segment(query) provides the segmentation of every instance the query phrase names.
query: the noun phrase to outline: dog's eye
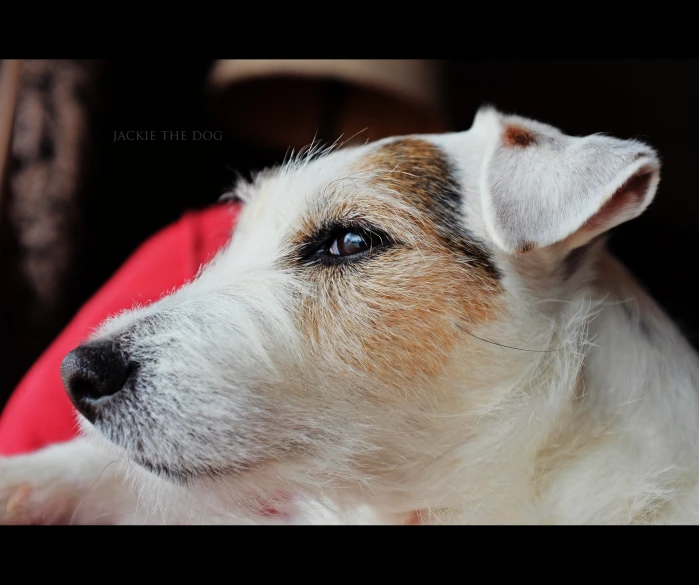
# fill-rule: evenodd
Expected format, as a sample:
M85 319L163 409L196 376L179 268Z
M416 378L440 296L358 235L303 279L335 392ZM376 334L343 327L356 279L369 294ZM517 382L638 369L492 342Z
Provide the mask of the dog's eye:
M327 264L341 264L357 261L363 258L373 256L397 243L380 229L363 223L353 222L349 224L337 224L324 228L314 237L301 247L299 259L305 262Z
M328 250L329 254L336 256L349 256L363 252L371 248L371 239L365 234L355 231L344 231L337 236L332 242Z

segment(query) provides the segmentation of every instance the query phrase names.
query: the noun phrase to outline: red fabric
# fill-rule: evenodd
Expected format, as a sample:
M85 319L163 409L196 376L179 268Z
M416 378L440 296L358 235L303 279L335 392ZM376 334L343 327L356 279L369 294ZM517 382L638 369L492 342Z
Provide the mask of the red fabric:
M65 355L82 342L107 316L124 309L132 308L134 304L157 300L165 293L183 284L197 274L200 265L208 261L229 239L239 208L228 205L218 205L202 211L189 213L145 242L92 298L82 308L68 325L37 361L18 385L0 417L0 455L10 455L30 452L45 446L73 438L77 433L76 413L63 387L60 377L60 365Z

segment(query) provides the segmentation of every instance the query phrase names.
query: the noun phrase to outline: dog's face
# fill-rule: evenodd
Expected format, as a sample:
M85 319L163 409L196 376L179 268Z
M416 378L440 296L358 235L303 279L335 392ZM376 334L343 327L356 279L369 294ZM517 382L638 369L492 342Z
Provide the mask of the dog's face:
M336 489L366 500L389 498L395 508L414 506L415 486L436 482L459 462L459 447L478 433L477 416L506 399L532 356L506 347L532 347L549 339L556 308L538 309L540 300L574 294L589 244L606 230L643 212L657 186L659 164L654 152L644 144L598 136L571 138L551 127L486 109L479 112L471 129L463 133L395 138L295 161L237 188L245 205L231 242L193 282L150 306L124 313L104 324L91 343L99 351L108 346L127 367L116 391L102 397L84 390L85 382L74 363L64 367L64 378L77 407L103 436L124 450L131 460L177 483L218 478L232 485Z

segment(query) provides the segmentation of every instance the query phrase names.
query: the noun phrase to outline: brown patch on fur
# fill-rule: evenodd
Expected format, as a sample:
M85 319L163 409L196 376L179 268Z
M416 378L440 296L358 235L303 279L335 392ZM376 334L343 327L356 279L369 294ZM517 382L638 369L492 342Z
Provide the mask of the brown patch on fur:
M503 136L503 141L505 146L514 147L527 147L536 143L536 136L529 130L521 126L515 125L510 125L506 127Z
M367 319L369 326L362 337L362 353L373 358L368 368L380 377L395 380L398 367L408 379L439 376L444 374L455 345L462 334L454 324L465 321L471 327L493 317L493 303L488 291L471 278L464 278L463 269L453 265L453 259L447 254L435 253L427 257L429 266L417 267L418 258L396 258L387 271L379 276L365 294L370 312ZM454 285L457 281L464 286L461 290Z
M466 254L471 260L471 266L480 272L484 278L492 281L498 287L499 272L492 262L488 251L469 234L462 222L460 210L462 199L454 182L449 161L441 150L427 141L414 138L404 138L383 146L364 161L365 168L381 171L370 183L370 187L387 188L398 194L424 214L430 225L430 230L440 237L451 251Z
M441 250L424 248L420 250L391 250L384 253L379 263L367 262L357 266L313 266L317 294L306 301L303 312L303 322L309 338L321 348L332 348L346 366L357 372L364 372L385 384L400 387L422 380L426 381L444 375L453 351L464 334L457 325L462 324L468 329L495 317L495 292L455 262L453 256Z
M526 253L531 251L535 249L536 245L532 242L524 242L519 245L518 252L522 253Z
M437 147L426 141L413 138L406 138L384 145L365 160L365 165L371 169L391 171L388 176L383 175L373 182L381 186L386 185L408 197L412 203L426 211L432 206L436 192L444 189L449 178L449 171L443 154Z
M384 146L363 162L380 171L387 170L369 181L369 187L391 190L417 210L416 214L369 193L356 196L345 205L342 196L322 210L323 220L351 212L379 226L386 226L399 241L411 232L418 243L401 245L384 250L379 258L363 258L352 264L336 265L318 263L307 267L315 286L315 293L305 299L302 309L302 326L321 357L334 360L332 370L348 367L356 378L358 387L369 388L367 398L376 403L395 400L401 393L385 393L385 387L392 387L400 391L417 386L426 389L445 376L454 351L458 351L465 339L464 329L471 330L495 317L500 286L482 250L459 234L460 225L449 226L449 220L461 224L456 215L451 219L449 205L461 203L447 199L452 196L447 164L438 149L422 140L406 139ZM309 220L303 231L313 229ZM377 381L381 383L375 390L371 384Z

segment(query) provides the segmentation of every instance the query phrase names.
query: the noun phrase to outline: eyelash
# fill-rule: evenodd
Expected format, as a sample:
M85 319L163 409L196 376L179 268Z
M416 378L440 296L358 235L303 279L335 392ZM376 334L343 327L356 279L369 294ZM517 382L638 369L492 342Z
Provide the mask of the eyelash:
M360 222L348 222L333 225L321 230L302 247L300 258L303 262L314 264L320 263L329 265L348 264L366 257L398 243L381 230L371 225ZM353 255L345 256L332 255L329 250L335 240L344 233L349 231L359 233L369 239L371 245L368 250Z

